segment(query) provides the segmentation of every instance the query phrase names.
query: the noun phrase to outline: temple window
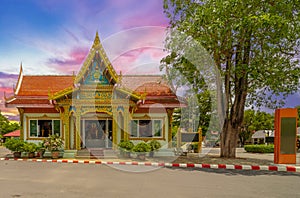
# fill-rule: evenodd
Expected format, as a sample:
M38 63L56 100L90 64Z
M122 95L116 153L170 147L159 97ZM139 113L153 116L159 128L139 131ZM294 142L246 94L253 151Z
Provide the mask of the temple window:
M132 120L131 123L131 137L134 138L141 138L158 137L162 137L162 125L163 127L162 120L160 119L157 119L153 120Z
M49 137L47 136L52 135L56 134L60 136L61 136L61 121L59 120L42 120L33 119L29 120L29 122L30 127L29 128L29 136L32 137Z

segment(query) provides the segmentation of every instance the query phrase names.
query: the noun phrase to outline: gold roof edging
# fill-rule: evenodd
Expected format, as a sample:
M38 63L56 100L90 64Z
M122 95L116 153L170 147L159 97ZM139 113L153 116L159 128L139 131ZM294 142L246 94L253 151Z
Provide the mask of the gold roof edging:
M146 93L142 94L139 94L135 93L129 89L128 89L124 87L119 87L115 89L117 90L124 93L129 95L132 96L137 99L142 100L146 98Z
M49 100L54 100L66 95L70 94L71 93L77 89L79 88L73 88L73 86L69 86L71 87L68 87L64 89L59 91L52 94L51 95L50 90L48 96Z

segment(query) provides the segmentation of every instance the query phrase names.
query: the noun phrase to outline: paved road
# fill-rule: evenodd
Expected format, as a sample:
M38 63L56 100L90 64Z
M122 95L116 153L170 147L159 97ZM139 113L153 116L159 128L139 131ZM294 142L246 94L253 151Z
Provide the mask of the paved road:
M120 197L124 198L131 197L150 197L155 198L166 197L179 198L220 197L224 198L229 197L300 197L300 175L291 173L270 172L256 171L234 171L203 169L204 170L186 169L188 170L163 168L153 171L136 173L123 171L103 165L87 164L38 163L36 162L0 161L0 197L53 197L57 198L62 197ZM143 167L133 166L137 169ZM132 166L127 168L133 168Z

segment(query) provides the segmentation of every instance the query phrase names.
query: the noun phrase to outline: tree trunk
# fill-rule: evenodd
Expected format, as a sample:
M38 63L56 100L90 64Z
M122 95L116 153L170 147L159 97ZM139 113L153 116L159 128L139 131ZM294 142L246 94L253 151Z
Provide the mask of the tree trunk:
M244 110L247 96L248 82L247 66L249 65L250 52L251 40L251 31L246 31L244 36L240 37L243 38L239 43L237 47L237 51L235 55L235 67L236 67L234 75L234 101L229 113L227 109L225 122L223 128L221 136L221 152L220 156L222 157L235 158L236 154L236 150L239 131L241 125L243 121L244 115ZM229 98L227 98L228 103Z
M238 134L238 128L234 128L230 122L230 120L226 119L224 124L223 131L221 134L221 157L234 158L236 157L236 150Z

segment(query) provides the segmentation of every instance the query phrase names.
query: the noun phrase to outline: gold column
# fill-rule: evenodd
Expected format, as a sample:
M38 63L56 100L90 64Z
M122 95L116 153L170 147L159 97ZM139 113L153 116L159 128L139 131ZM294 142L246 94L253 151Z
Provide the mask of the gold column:
M81 148L81 143L80 130L81 132L80 127L80 118L81 120L80 111L78 108L78 110L76 110L80 112L76 112L76 127L75 131L76 131L75 135L77 135L73 138L75 138L75 148L78 150L82 149Z
M112 133L113 139L113 149L116 150L117 148L117 140L118 142L117 137L117 123L115 117L113 117L113 124L112 122L113 126L112 131L113 129Z
M113 100L111 101L112 111L112 139L113 137L112 144L112 149L116 149L117 138L116 127L116 108L114 104Z
M63 117L62 115L63 121L64 130L65 142L65 149L70 149L70 129L69 122L70 124L69 109L69 105L67 106L62 107L64 108Z
M172 117L174 109L167 109L168 121L168 148L172 148Z
M24 121L24 117L23 119L24 115L24 109L20 108L18 108L18 109L20 116L20 139L23 140L24 140L24 122L23 124Z
M123 118L123 122L124 134L124 138L125 140L129 140L129 135L128 124L129 114L128 110L124 107Z

